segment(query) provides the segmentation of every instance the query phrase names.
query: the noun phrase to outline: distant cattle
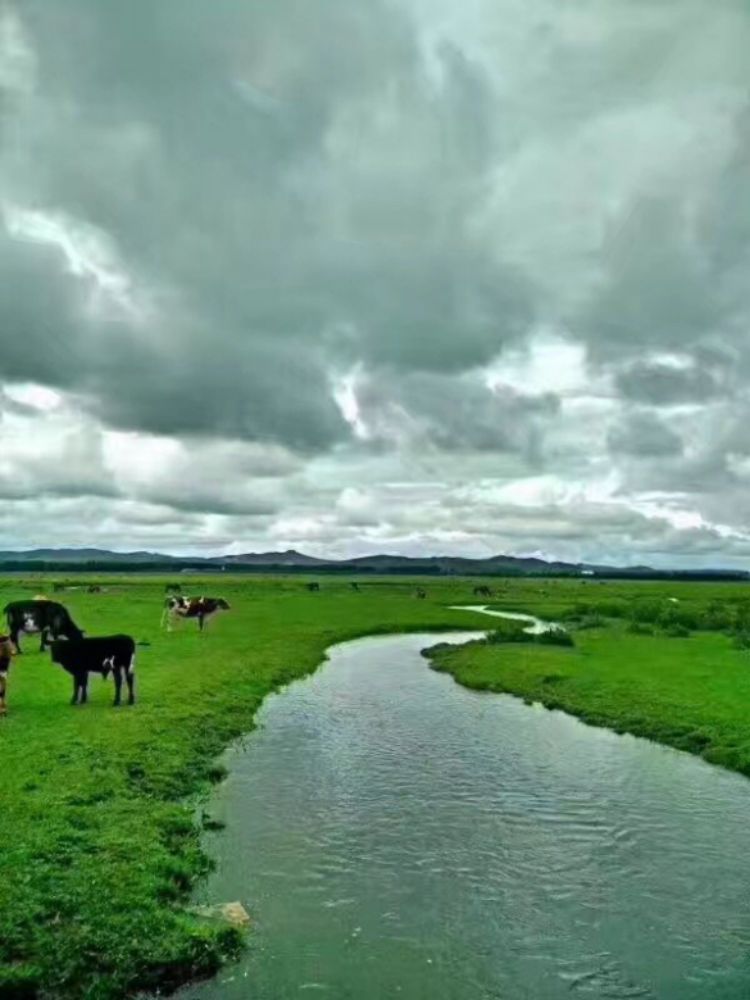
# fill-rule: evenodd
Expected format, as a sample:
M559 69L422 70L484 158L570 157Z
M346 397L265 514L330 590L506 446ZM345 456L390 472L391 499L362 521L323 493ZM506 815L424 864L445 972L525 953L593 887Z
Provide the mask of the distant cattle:
M66 608L57 602L45 600L11 602L4 608L11 641L17 653L21 653L19 642L20 633L40 634L41 640L40 651L45 651L50 636L55 639L63 637L67 639L82 639L83 633L75 624Z
M316 582L310 582L306 585L309 592L320 592L320 584Z
M474 596L490 597L492 596L492 592L489 586L484 585L480 585L473 588L475 589L473 591Z
M164 588L164 593L181 593L182 589L181 585L178 583L167 583Z
M0 635L0 715L5 715L7 710L6 702L7 680L8 674L10 667L13 647L9 635Z
M356 582L352 582L350 586L352 590L356 592L360 592L360 587L358 583Z
M415 597L418 599L425 599L427 595L425 590L419 586L415 592Z
M166 624L170 632L174 624L181 619L194 619L198 621L199 630L203 631L205 623L221 610L230 610L230 605L224 598L172 596L166 599L162 623L162 627Z
M102 590L101 586L97 585L90 585L87 589L88 594L100 593Z
M114 706L120 705L123 677L128 687L128 704L134 704L135 654L135 643L132 637L120 634L112 636L55 640L50 645L52 661L63 667L73 678L73 694L71 705L84 704L87 700L88 673L99 673L106 679L111 672L114 678L115 690Z

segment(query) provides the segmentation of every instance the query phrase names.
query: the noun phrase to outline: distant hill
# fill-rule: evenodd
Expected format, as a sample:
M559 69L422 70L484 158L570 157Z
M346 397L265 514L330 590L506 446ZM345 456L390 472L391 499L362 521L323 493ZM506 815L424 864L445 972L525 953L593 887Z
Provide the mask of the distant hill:
M637 579L720 579L743 580L750 578L750 573L738 570L656 570L646 566L622 567L545 560L535 557L518 557L501 554L483 559L449 556L412 557L393 554L377 554L345 560L328 560L310 556L295 550L202 557L179 557L146 551L118 552L96 548L40 548L21 551L0 551L0 571L129 571L184 571L287 572L456 576L571 576Z

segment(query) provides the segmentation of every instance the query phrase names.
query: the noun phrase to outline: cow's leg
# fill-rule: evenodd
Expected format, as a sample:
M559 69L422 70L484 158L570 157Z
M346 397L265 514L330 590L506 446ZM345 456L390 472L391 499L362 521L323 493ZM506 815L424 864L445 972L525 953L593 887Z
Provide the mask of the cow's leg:
M128 704L132 706L135 702L134 684L135 678L135 657L134 655L129 664L125 670L125 676L128 689Z
M115 693L114 706L119 706L121 702L122 674L121 667L116 663L113 668L113 673L115 689Z
M88 672L86 671L81 672L79 682L81 695L80 700L80 704L84 704L88 701L87 694Z
M7 710L6 701L6 677L4 674L0 674L0 715L5 715Z
M42 627L40 634L40 652L44 653L46 649L49 642L49 629L46 627Z
M21 655L22 651L20 647L19 640L19 636L20 628L17 626L12 626L10 632L10 636L16 655Z
M199 614L198 616L199 630L200 631L202 632L204 628L204 616L203 614Z
M78 674L74 673L73 676L73 696L70 703L74 706L78 704L80 683L80 679Z

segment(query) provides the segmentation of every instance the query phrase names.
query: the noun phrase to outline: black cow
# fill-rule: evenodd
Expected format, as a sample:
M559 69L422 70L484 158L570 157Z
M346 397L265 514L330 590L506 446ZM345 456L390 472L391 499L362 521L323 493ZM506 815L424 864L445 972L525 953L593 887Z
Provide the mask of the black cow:
M320 592L320 584L316 582L310 582L306 585L309 592Z
M476 596L491 597L492 592L489 586L484 585L474 586L473 594Z
M360 587L358 583L356 582L352 582L350 586L352 590L356 592L360 592Z
M198 597L172 596L166 599L164 612L162 620L162 627L166 624L170 631L178 619L197 619L200 631L203 631L205 622L219 611L231 609L229 604L224 598Z
M20 632L39 633L41 637L40 651L44 652L49 642L50 635L54 638L79 639L83 638L83 633L75 624L64 606L56 602L45 600L30 600L9 603L4 609L11 640L17 653L20 654L19 636Z
M123 676L128 686L128 704L134 704L135 642L131 636L121 634L110 636L85 638L69 640L55 640L50 645L52 661L63 667L73 678L73 696L70 704L84 704L87 700L88 673L99 673L106 679L112 672L115 685L114 706L120 705Z
M425 599L427 595L425 590L419 586L415 593L416 598L421 599Z

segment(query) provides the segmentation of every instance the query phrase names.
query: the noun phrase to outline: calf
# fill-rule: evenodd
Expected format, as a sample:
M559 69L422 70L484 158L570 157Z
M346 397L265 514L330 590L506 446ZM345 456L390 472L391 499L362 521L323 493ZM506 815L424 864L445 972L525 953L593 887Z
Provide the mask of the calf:
M50 645L52 661L63 667L73 678L73 696L70 704L84 704L87 700L88 673L99 673L106 679L112 672L115 685L114 706L120 705L123 676L128 686L128 704L134 704L135 642L131 636L119 635L53 641Z
M10 667L13 647L9 635L0 635L0 715L5 715L7 710L6 701L7 677Z
M170 632L174 624L181 619L194 619L198 621L199 630L203 631L205 623L212 617L221 610L230 610L230 605L224 598L172 596L166 599L164 613L162 619L162 627L166 624Z
M47 600L14 601L4 608L11 640L16 652L20 655L19 632L32 633L39 633L41 637L40 651L44 652L49 642L50 635L55 639L62 637L69 639L82 639L83 633L75 624L66 608L59 603Z

